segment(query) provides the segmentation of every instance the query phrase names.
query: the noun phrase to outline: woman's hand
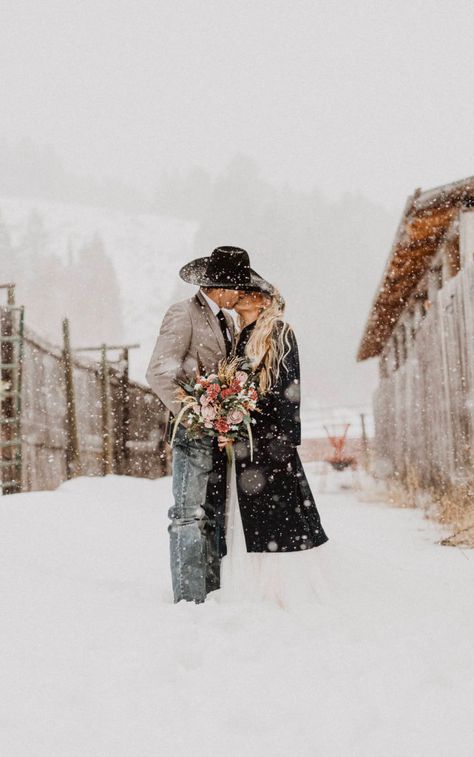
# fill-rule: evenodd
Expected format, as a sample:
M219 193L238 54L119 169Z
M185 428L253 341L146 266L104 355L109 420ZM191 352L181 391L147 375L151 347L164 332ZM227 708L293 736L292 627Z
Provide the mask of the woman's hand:
M220 450L223 451L228 444L232 444L232 440L224 436L218 436L218 445Z

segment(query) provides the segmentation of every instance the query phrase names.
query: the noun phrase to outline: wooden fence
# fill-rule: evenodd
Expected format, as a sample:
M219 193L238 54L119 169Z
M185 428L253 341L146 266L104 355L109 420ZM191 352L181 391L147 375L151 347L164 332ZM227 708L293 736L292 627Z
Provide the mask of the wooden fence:
M432 296L430 309L415 328L407 330L401 364L382 378L374 396L375 434L378 463L386 474L398 476L405 481L414 474L422 487L462 483L474 476L474 265L471 261L453 277L445 281L442 287Z
M170 473L170 458L164 435L167 415L165 409L151 389L128 379L128 347L113 348L120 355L115 362L110 359L105 348L99 351L100 359L80 355L70 348L68 324L64 322L64 343L62 347L53 346L25 325L19 341L21 348L19 366L15 366L15 351L8 335L19 333L18 312L10 306L0 306L2 365L1 380L10 384L11 396L3 390L0 435L1 479L4 493L56 488L63 480L79 475L98 476L109 473L154 478ZM13 404L15 386L19 378L20 389L17 403Z

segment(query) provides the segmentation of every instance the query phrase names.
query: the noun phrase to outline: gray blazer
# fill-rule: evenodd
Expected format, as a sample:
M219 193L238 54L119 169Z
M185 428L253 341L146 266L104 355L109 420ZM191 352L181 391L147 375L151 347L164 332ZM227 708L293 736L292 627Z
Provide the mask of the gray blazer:
M176 415L180 408L180 403L176 399L177 379L183 380L191 377L198 366L198 355L206 373L216 370L218 362L226 356L224 338L217 318L213 313L200 291L189 299L173 304L165 314L146 373L146 380L151 388L170 412ZM233 318L223 310L234 347L236 338Z

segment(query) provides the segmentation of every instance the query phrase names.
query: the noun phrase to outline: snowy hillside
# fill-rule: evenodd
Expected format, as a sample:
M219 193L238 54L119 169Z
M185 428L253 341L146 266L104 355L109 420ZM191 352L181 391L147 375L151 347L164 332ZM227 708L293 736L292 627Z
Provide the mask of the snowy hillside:
M472 601L473 559L470 553L438 546L439 528L425 521L419 511L389 508L375 501L358 501L354 492L337 485L352 478L332 476L323 495L314 473L311 479L329 542L318 549L322 577L320 602L288 612L269 605L221 604L215 592L204 605L172 604L169 585L166 511L171 499L171 479L152 481L113 476L74 479L55 491L16 495L1 499L0 557L2 706L0 736L0 753L6 757L206 757L210 754L234 757L380 757L473 757L472 703L474 698L473 607Z
M121 289L125 327L125 339L129 342L139 342L142 349L131 352L131 377L142 381L160 322L167 307L178 296L186 297L189 290L184 284L180 288L177 270L191 258L196 225L178 220L160 217L154 214L134 214L102 207L84 206L68 203L0 197L0 212L12 235L13 244L18 242L32 211L38 212L42 217L47 234L47 249L63 258L75 253L83 244L88 242L98 233L104 242L106 251L113 261Z
M125 339L129 343L140 343L141 348L130 353L130 378L146 383L145 373L164 312L173 301L190 296L195 290L178 278L179 267L194 257L194 245L197 225L154 214L135 214L102 207L84 206L68 203L0 197L0 213L11 234L13 245L19 244L31 213L35 211L41 215L46 233L45 248L63 259L74 254L98 233L104 243L106 252L114 263L121 294ZM301 330L303 383L302 411L304 438L325 437L324 424L350 422L349 436L360 436L360 412L365 412L367 434L373 435L371 406L320 407L319 395L311 396L311 373L304 361L311 358L310 351L324 355L324 345L304 345L304 330ZM73 344L84 344L78 331L79 323L71 323ZM56 321L57 335L52 341L60 340L60 319ZM324 377L318 375L315 384L324 388ZM64 302L64 314L68 313L68 302Z
M102 207L89 207L68 203L0 197L0 210L2 218L7 225L14 245L19 244L31 213L36 211L42 218L47 235L45 245L48 251L64 259L75 253L98 233L103 241L107 253L114 263L121 292L126 342L140 343L141 349L131 351L130 378L146 383L145 373L163 315L172 301L190 296L194 289L180 280L177 274L180 267L194 256L193 248L196 226L182 221L153 214L134 214ZM326 412L321 415L317 408L317 402L303 394L303 432L305 436L324 435L320 419L327 420L333 415ZM358 415L349 410L335 415L352 421L352 429L359 428ZM73 344L83 344L73 321L72 326ZM60 320L54 325L58 331L51 340L59 341ZM65 302L64 315L68 313Z

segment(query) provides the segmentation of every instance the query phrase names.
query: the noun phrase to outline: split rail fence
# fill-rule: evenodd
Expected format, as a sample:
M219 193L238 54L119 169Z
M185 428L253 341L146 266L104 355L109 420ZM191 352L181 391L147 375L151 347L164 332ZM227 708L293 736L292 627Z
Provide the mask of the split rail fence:
M60 348L47 342L25 325L23 306L15 306L13 284L0 285L0 293L7 291L7 302L0 305L0 489L3 494L56 488L63 481L79 475L102 476L109 473L141 477L156 478L170 473L170 455L164 438L167 412L151 389L129 379L129 350L139 345L101 345L74 350L71 346L68 320L63 320L63 344ZM111 360L110 352L119 356Z

